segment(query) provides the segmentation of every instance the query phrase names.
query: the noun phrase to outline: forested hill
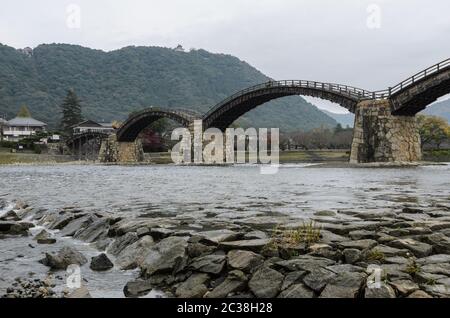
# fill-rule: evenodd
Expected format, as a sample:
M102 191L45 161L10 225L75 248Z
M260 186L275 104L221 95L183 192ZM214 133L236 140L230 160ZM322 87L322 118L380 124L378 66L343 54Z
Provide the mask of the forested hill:
M230 95L249 86L268 81L269 78L248 64L233 56L221 54L213 54L203 50L193 50L189 52L182 52L172 49L156 47L126 47L116 51L106 52L73 45L61 44L39 45L31 51L18 50L5 45L0 45L0 115L5 113L9 119L16 114L22 104L27 104L34 118L47 122L54 128L59 121L59 106L69 88L73 88L83 102L83 112L85 117L99 121L124 120L130 112L152 106L193 109L202 113ZM336 121L323 113L300 97L295 96L277 100L253 110L240 119L240 124L244 126L269 127L279 127L285 131L300 129L307 130L315 127L336 125Z

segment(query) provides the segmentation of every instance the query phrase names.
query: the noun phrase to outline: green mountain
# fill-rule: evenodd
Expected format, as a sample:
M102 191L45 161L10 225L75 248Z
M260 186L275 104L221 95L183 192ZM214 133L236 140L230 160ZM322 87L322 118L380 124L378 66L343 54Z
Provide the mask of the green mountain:
M444 118L450 123L450 99L446 99L448 100L441 101L431 105L425 109L422 113L426 115L429 115L436 116Z
M355 115L351 113L347 113L343 114L339 113L335 113L328 111L322 109L322 113L323 112L335 120L344 127L353 127L354 125L354 119Z
M11 47L0 44L0 114L5 114L10 118L16 114L22 104L27 104L34 118L49 123L51 127L57 127L60 119L60 105L68 89L74 89L83 103L83 113L86 118L101 121L124 120L130 112L153 106L190 109L203 113L217 103L241 89L270 80L269 78L248 64L233 56L221 54L213 54L203 50L195 50L188 52L158 47L127 47L110 52L106 52L73 45L61 44L41 45L34 49L17 50ZM242 126L269 127L277 127L285 131L300 129L307 130L320 126L335 126L337 122L300 97L294 96L273 101L248 113L238 121Z

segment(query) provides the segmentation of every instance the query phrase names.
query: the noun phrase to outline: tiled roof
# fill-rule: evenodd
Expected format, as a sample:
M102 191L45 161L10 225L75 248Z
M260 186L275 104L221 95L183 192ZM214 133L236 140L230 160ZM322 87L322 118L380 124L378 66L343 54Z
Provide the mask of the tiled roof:
M30 117L17 117L7 122L9 126L20 126L39 127L46 126L47 124L37 120Z

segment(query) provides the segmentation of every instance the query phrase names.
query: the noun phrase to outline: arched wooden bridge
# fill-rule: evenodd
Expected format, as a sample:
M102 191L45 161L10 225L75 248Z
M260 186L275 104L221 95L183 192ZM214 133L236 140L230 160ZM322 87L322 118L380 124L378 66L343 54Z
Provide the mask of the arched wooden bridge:
M391 106L392 115L400 115L413 116L440 97L450 93L450 58L416 74L396 85L385 90L374 92L346 85L300 80L272 81L247 88L234 94L213 107L206 114L201 115L184 110L171 110L160 108L150 108L142 111L129 118L117 132L118 141L134 141L141 130L153 122L161 118L168 118L174 120L187 128L194 119L202 119L204 129L212 127L224 130L242 115L255 108L271 100L287 96L302 95L316 97L336 103L354 113L359 102L370 100L388 100Z

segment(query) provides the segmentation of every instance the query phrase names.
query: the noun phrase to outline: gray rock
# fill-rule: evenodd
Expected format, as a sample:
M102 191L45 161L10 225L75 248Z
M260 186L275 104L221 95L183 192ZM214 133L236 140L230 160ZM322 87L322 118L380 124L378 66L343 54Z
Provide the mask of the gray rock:
M379 283L381 284L379 288L372 288L366 287L365 292L365 298L396 298L396 295L394 289L388 285L384 283Z
M71 247L63 247L58 253L54 254L46 253L45 258L40 261L43 264L53 269L57 269L64 270L70 265L83 265L87 263L87 259L79 252L75 249Z
M349 235L352 239L353 240L358 240L369 239L374 240L378 238L378 236L375 231L360 230L356 230L358 231L353 231L349 233Z
M272 298L277 296L280 291L284 278L284 276L279 272L267 267L263 267L254 274L249 282L249 288L257 297L262 298Z
M174 230L168 228L156 227L150 229L150 235L156 240L160 240L168 237L174 234Z
M408 298L433 298L433 297L429 295L425 292L421 290L418 290L414 292L407 297Z
M139 266L144 276L150 276L157 273L170 272L176 273L182 270L186 266L187 258L186 250L188 243L186 239L181 237L169 237L162 240L158 243L152 246L144 260Z
M210 246L200 243L189 243L187 250L189 257L194 258L211 254L212 253L216 250L216 246Z
M278 266L291 271L296 271L301 270L306 271L310 271L319 267L324 267L333 265L335 262L329 259L320 257L316 257L308 255L303 255L289 260L281 261L274 263Z
M139 266L144 260L154 244L154 241L151 236L145 236L140 239L134 243L128 246L121 251L117 257L115 261L116 264L120 269L125 270L133 269Z
M218 247L227 250L237 249L242 250L248 250L256 252L260 252L266 245L270 243L270 239L255 239L253 240L245 240L226 242L221 242Z
M7 212L1 217L0 216L0 221L20 221L21 219L17 214L15 211L11 210ZM1 209L2 209L1 205L0 208Z
M91 261L90 268L95 271L105 271L110 269L114 267L113 263L110 260L107 256L107 255L103 253L97 256L93 257L92 257Z
M46 231L47 230L42 230L41 232L37 234L34 238L37 242L39 244L52 244L56 243L56 239L54 238L52 238L51 234Z
M262 231L256 230L254 231L249 232L245 234L244 234L243 238L244 240L261 239L267 239L268 237L266 233Z
M421 271L426 273L437 274L443 275L450 276L450 263L440 263L436 264L431 264L425 265L421 267Z
M222 242L233 241L239 238L240 234L240 233L228 229L224 229L222 230L218 230L206 231L197 233L197 235L201 237L204 240L211 243L218 244Z
M428 236L426 236L424 241L429 244L432 245L433 252L437 254L450 254L450 238L449 238L445 235L441 233L435 233Z
M179 285L176 290L175 295L180 298L201 298L205 295L208 290L206 284L210 279L209 275L200 273L198 274L194 274L187 279L186 281Z
M366 250L370 249L374 247L378 244L377 241L369 239L363 239L365 240L360 240L343 242L339 243L340 246L344 248L352 248L360 250Z
M139 239L138 235L134 232L129 232L115 240L108 249L108 253L115 256L119 255L122 250L135 242Z
M327 284L332 281L332 279L336 277L336 274L326 269L319 267L311 270L303 279L304 284L313 290L318 293L322 292L322 291Z
M410 280L397 280L399 281L390 282L391 285L397 290L400 295L405 296L410 294L415 291L419 290L419 286L417 284Z
M343 253L345 261L348 264L354 264L358 262L361 258L361 251L357 249L352 248L348 248L343 250Z
M393 247L400 248L408 249L409 250L417 257L425 257L431 254L432 252L433 247L431 245L424 243L420 242L410 238L405 238L407 239L401 239L395 240L389 243L388 244Z
M255 253L250 251L237 250L233 250L227 253L228 262L229 266L235 269L241 270L245 272L251 272L256 268L263 263L264 259L261 255Z
M85 298L92 298L90 294L88 289L84 286L81 287L71 292L67 297L68 298L80 299Z
M97 220L96 220L85 228L82 228L75 233L73 237L80 240L90 243L102 239L106 238L108 233L110 218L102 218Z
M450 263L450 255L446 254L437 254L439 255L434 255L423 258L418 259L417 258L416 263L420 265L425 265L443 263Z
M325 289L321 292L320 298L357 298L361 292L361 290L365 284L367 276L363 273L359 272L342 272L336 276L326 285Z
M448 285L439 284L436 284L432 285L423 285L423 289L429 294L435 297L444 298L450 298L450 286Z
M364 268L357 266L349 264L339 264L337 265L327 266L326 269L331 271L337 274L346 273L361 272L365 272L366 268Z
M227 278L217 286L210 292L205 295L205 298L223 298L227 297L231 293L239 292L244 290L247 284L247 278L243 272L238 270L234 270L229 272Z
M134 280L136 281L131 281L126 284L123 291L125 296L129 298L135 298L139 297L144 296L150 292L153 288L152 283L148 280Z
M35 226L31 223L24 222L6 221L0 221L0 234L28 236L28 231L29 229L34 227Z
M336 212L332 211L318 211L313 214L316 216L332 217L336 216Z
M92 215L86 215L84 216L73 220L64 227L60 232L61 236L72 236L78 231L81 229L86 228L91 224L95 221L94 220L98 219L96 216Z
M335 261L339 261L342 257L342 253L338 250L327 244L314 244L308 247L309 253L311 255L325 258L330 259Z
M226 255L216 255L208 255L200 257L193 259L189 265L189 269L205 273L215 274L219 274L224 268L226 261Z
M293 271L295 272L291 272L286 275L282 285L281 290L284 290L288 288L297 283L302 281L302 278L308 273L305 271Z
M374 252L376 251L383 254L386 257L405 256L407 256L409 252L409 250L405 249L400 249L384 245L379 245L375 247L370 251Z
M63 214L58 216L55 221L52 222L48 227L51 229L55 229L60 230L70 223L71 221L75 219L75 215L74 215L71 213L65 213Z
M279 294L278 298L313 298L314 296L314 292L309 289L302 284L294 284Z

